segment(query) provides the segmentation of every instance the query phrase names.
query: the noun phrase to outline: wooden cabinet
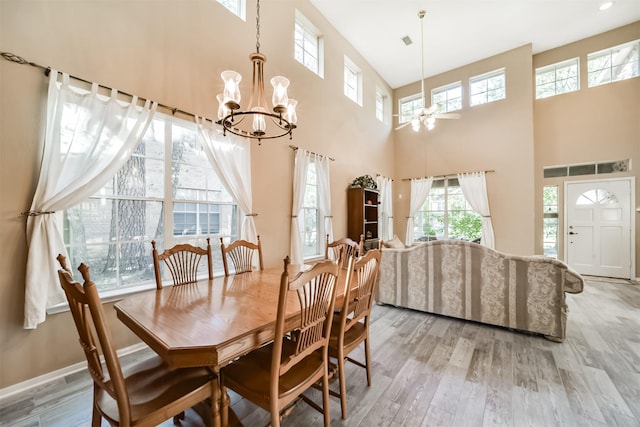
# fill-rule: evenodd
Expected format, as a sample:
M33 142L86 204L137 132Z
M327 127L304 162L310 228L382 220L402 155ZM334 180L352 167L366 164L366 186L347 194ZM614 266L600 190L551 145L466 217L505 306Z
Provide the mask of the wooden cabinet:
M364 235L364 241L365 251L379 246L378 209L379 211L379 192L376 190L357 187L348 188L348 194L347 207L348 211L347 220L347 236L358 243L361 235Z

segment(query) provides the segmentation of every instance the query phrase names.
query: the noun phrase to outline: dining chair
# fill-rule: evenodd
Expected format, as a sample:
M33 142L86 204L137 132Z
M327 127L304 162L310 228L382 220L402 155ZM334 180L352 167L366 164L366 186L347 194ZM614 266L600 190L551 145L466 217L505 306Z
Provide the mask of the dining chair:
M162 282L161 267L160 260L164 262L172 277L174 285L180 285L197 282L198 278L198 271L202 258L206 256L208 264L208 278L213 280L213 271L212 254L210 242L210 238L206 238L207 244L206 248L197 247L190 244L178 244L164 251L160 254L158 253L155 240L151 242L156 283L157 289L162 289L163 285Z
M238 359L221 370L222 395L226 394L226 388L230 389L271 413L271 426L276 427L280 426L281 413L293 405L297 400L302 399L324 415L324 426L330 426L328 356L327 347L331 328L339 268L337 263L330 261L321 261L309 269L290 278L288 272L290 260L288 256L284 261L284 269L281 278L274 338L273 342ZM322 407L306 397L303 393L321 379L323 402ZM292 319L287 319L286 314L292 310L288 305L299 305L301 312ZM292 328L284 327L294 321Z
M342 269L346 268L346 262L350 256L357 257L363 254L364 250L364 236L360 235L360 241L357 243L353 240L347 237L342 238L331 242L329 240L329 234L326 235L325 254L325 259L330 259L330 253L337 260Z
M252 271L253 267L253 258L256 251L258 254L260 271L264 269L261 244L260 236L258 234L257 239L257 243L253 243L245 240L236 240L227 246L225 245L222 236L220 239L220 245L225 276L229 276L229 268L227 260L227 256L231 259L236 274Z
M381 253L380 249L372 249L353 263L353 272L344 295L343 304L338 314L335 313L329 343L329 356L337 360L339 380L339 392L331 391L332 395L340 398L342 416L343 420L347 416L346 393L345 362L348 361L366 369L367 385L371 387L371 367L369 337L370 313L379 269ZM354 349L364 342L365 363L363 363L348 356Z
M206 367L171 369L157 354L126 369L127 376L124 375L112 341L102 304L95 284L90 278L89 267L83 263L78 268L84 280L83 284L73 280L71 272L63 255L59 254L57 258L62 268L58 272L59 279L66 296L86 358L89 372L93 380L93 398L92 427L100 427L103 418L112 426L155 426L172 417L175 423L184 418L184 411L200 403L217 395L218 387L217 376ZM210 419L204 421L213 424L214 420L212 414Z

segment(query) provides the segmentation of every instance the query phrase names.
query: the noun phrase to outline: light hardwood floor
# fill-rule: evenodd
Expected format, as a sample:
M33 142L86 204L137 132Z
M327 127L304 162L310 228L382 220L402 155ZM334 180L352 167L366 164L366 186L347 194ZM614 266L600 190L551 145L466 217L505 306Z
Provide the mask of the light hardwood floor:
M350 365L347 372L348 418L341 421L339 401L331 399L332 425L364 426L640 426L640 285L622 281L588 277L584 293L568 296L569 311L566 342L558 344L539 337L464 321L386 306L374 306L372 330L373 385L367 388L364 370ZM0 402L0 426L90 426L91 406L91 384L87 373L81 372ZM232 393L232 407L245 426L262 426L268 424L268 413ZM300 402L283 422L284 426L322 426L322 415ZM183 425L187 427L203 425L190 410ZM123 358L124 363L142 355L146 350ZM171 420L161 426L172 426Z

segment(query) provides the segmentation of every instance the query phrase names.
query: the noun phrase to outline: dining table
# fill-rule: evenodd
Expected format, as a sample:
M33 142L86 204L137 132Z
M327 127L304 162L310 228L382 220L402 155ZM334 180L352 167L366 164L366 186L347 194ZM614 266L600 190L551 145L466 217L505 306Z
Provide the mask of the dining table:
M283 268L274 267L234 275L200 280L194 283L176 286L170 286L143 292L126 297L114 305L118 318L135 334L151 348L172 368L207 366L218 374L223 367L251 351L273 341L275 329L280 284ZM229 408L228 396L222 396L219 387L214 392L212 406L215 425L225 427L230 421L224 416ZM286 330L292 330L298 321L296 315L300 313L300 305L296 292L289 292L286 308ZM336 308L341 303L344 292L344 274L339 274L336 292ZM291 276L312 267L307 265L290 265L287 273Z

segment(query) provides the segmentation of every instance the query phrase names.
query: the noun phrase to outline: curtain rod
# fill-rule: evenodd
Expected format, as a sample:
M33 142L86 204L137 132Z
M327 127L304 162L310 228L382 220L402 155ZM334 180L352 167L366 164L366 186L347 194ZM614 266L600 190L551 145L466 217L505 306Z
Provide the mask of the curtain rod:
M313 152L309 151L308 152L310 153L321 157L325 157L332 161L335 161L335 159L331 157ZM289 145L289 146L292 150L296 151L300 148L298 147L293 145Z
M52 67L46 67L36 63L28 61L22 57L9 52L0 52L0 56L4 59L22 65L29 65L44 71L45 76L49 76ZM171 111L172 115L179 113L192 117L195 119L196 115L192 113L173 107L161 103L157 103L157 106ZM95 83L73 75L69 75L70 78L89 84ZM117 89L117 93L133 98L134 95ZM114 89L112 88L98 83L99 87L110 91ZM138 100L145 101L148 99L138 96Z
M377 173L376 176L376 178L381 176L385 178L388 178L388 177L385 176L379 173ZM389 178L390 180L393 181L395 180Z
M456 177L459 175L457 174L448 174L446 175L441 175L430 177L435 180L445 179L448 178ZM430 178L425 176L424 177L412 178L405 178L401 180L403 181L410 181L414 179L425 179ZM488 173L492 173L496 171L494 170L485 170L480 172L482 172ZM461 174L472 173L476 173L474 172L464 172Z

